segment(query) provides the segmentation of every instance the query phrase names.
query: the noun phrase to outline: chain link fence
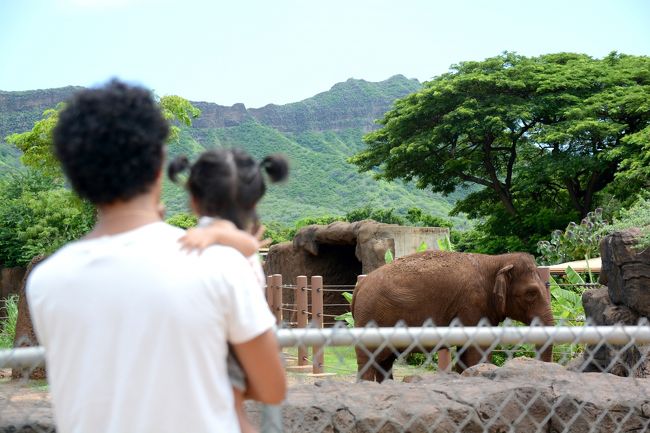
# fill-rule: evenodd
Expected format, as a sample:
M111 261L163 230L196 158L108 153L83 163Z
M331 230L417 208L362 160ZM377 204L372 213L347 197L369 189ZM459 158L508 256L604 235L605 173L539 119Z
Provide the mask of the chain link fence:
M280 409L247 402L249 417L265 432L347 432L351 433L460 432L650 432L650 372L649 363L650 327L645 321L636 326L515 326L511 322L497 328L481 323L477 326L464 326L456 322L447 327L436 327L431 324L415 328L400 327L386 328L347 328L341 325L325 329L281 328L277 332L286 366L290 393ZM0 432L55 432L46 381L29 379L29 371L43 364L44 350L36 347L0 351ZM299 348L310 358L325 358L323 373L315 374L296 367ZM541 353L552 346L553 363L539 361ZM360 375L368 376L369 371L375 381L357 381ZM477 359L463 356L470 351L478 353ZM22 377L11 379L11 368Z

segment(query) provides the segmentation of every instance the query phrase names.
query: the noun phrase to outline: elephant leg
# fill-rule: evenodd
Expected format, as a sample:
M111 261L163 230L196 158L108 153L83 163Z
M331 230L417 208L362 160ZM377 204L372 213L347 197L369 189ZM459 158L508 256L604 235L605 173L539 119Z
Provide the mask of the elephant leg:
M452 361L451 356L451 352L449 348L442 348L437 351L438 357L438 371L442 371L447 372L451 371L451 365Z
M369 362L369 358L365 350L357 347L355 349L357 361L358 371L357 376L357 380L375 381L377 370L373 363Z
M458 361L456 365L456 372L461 373L466 369L479 363L480 363L483 355L479 349L475 347L468 347L459 357Z
M380 383L387 379L393 379L393 374L392 370L394 362L396 359L396 355L390 354L383 360L378 362L380 368L376 369L376 380Z

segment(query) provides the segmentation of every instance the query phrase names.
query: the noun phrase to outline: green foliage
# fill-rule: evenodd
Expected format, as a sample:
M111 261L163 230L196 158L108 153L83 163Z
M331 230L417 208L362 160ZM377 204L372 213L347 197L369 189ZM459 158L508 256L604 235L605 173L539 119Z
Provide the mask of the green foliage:
M198 220L196 215L187 213L179 213L166 219L166 223L184 229L195 227L197 224Z
M353 328L355 323L351 311L349 311L335 317L334 319L337 321L344 321L347 325L348 328ZM342 294L346 301L351 304L352 302L353 294L352 294L348 292L343 292Z
M582 304L582 294L586 288L585 283L581 276L574 271L571 267L567 267L567 281L573 286L564 287L559 285L553 277L550 278L550 289L552 300L552 308L554 317L568 322L568 324L582 323L585 319L585 315L584 308Z
M66 106L60 102L54 109L48 109L44 111L41 119L35 122L31 130L23 133L13 133L6 138L7 142L14 145L24 153L20 160L25 166L41 172L45 175L56 178L62 178L63 176L60 165L53 152L53 131L58 121L59 114ZM185 126L191 126L191 119L199 116L201 112L188 101L178 96L165 96L159 99L160 107L164 117L169 121L178 123ZM170 136L170 140L178 140L180 128L172 124Z
M423 241L416 249L417 254L418 253L426 251L428 248L428 247L427 243Z
M6 314L6 318L4 321L0 321L0 349L8 349L13 347L14 343L18 313L18 295L14 294L5 299L0 299L0 302L4 303Z
M389 249L387 249L384 256L385 263L388 264L392 263L394 261L394 257L392 251Z
M38 173L28 171L3 178L0 182L0 261L5 267L25 265L36 255L52 253L66 243L79 238L90 230L94 221L94 210L91 205L82 201L71 192L63 187L58 181Z
M446 218L457 197L465 196L464 190L446 197L416 188L415 185L401 182L377 182L367 173L361 174L347 161L348 157L363 148L362 136L372 125L378 109L388 108L394 100L420 88L420 82L397 76L379 83L351 80L335 85L331 90L297 103L249 110L245 120L227 127L211 126L212 119L207 119L198 127L186 127L187 120L194 117L188 110L173 123L180 128L177 140L171 141L167 147L169 158L183 153L191 157L209 148L234 146L244 148L258 159L272 153L284 153L289 157L291 168L288 183L281 185L270 185L258 211L263 223L279 233L278 240L291 239L282 230L291 231L294 222L306 216L331 215L342 216L353 209L368 206L383 208L388 204L395 209L394 214L404 218L409 208L416 207L428 214ZM0 98L9 98L11 104L0 108L0 136L30 129L48 103L69 98L76 88L22 92L0 92ZM169 216L182 212L189 212L186 190L165 180L163 198ZM19 154L18 149L0 142L0 172L17 164ZM463 215L450 217L457 228L468 224ZM164 108L167 97L163 97L160 104Z
M380 122L382 128L365 136L367 147L349 160L363 171L373 172L378 179L415 181L418 187L447 195L462 186L475 185L481 187L457 202L454 212L463 212L482 223L476 228L483 252L501 252L514 249L532 251L538 241L555 228L565 226L569 221L582 218L596 205L600 194L614 193L623 201L633 199L641 188L650 185L646 140L650 130L650 58L613 53L603 59L594 59L586 55L567 53L550 54L530 58L507 52L480 62L465 62L452 66L451 71L426 83L423 89L397 101Z
M437 240L438 247L440 251L455 251L454 246L453 246L449 236L446 236L445 238Z
M365 207L353 210L347 213L345 217L345 221L353 222L371 219L380 223L404 225L405 219L395 214L395 208L385 209L379 209L368 206Z
M22 163L28 167L39 171L48 176L58 178L62 178L62 172L58 161L54 155L52 145L53 138L52 134L58 120L58 114L65 106L61 103L54 109L49 109L44 112L41 119L36 122L31 130L20 134L16 133L10 135L6 138L7 142L14 145L23 152L21 159Z
M498 345L492 353L492 362L499 367L506 363L505 362L514 358L523 357L535 358L536 354L535 346L530 344L523 344L519 345Z
M610 226L610 231L615 231L626 230L632 228L636 228L640 230L640 236L636 248L643 249L650 247L650 198L646 195L641 197L627 209L621 210L618 216L614 219L614 223Z
M173 95L167 95L159 98L158 102L165 120L166 118L171 124L169 141L177 141L179 138L181 129L175 123L188 127L192 125L192 119L198 118L202 112L198 108L194 107L189 101L179 96Z
M445 227L452 228L454 223L444 218L437 216L425 214L420 208L414 207L407 210L406 219L408 225L426 227Z
M561 263L569 261L580 260L599 256L599 244L601 239L607 234L608 230L607 222L603 218L602 208L599 208L592 212L589 212L579 225L571 221L564 231L556 230L552 232L550 241L542 241L538 242L539 262L544 265L548 265Z

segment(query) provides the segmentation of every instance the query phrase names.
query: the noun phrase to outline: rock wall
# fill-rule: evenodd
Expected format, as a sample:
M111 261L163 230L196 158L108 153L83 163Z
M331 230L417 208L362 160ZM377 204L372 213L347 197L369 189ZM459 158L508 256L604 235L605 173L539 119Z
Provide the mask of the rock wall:
M373 382L349 383L336 380L318 382L314 385L291 386L282 407L283 433L441 433L562 432L580 433L643 432L650 428L650 380L626 378L603 374L571 372L559 365L518 357L500 368L480 364L467 370L462 374L434 374L416 378L410 383L387 381L381 384ZM54 428L49 401L44 394L37 397L32 389L25 390L29 399L9 387L0 387L0 432L53 432ZM257 403L246 402L250 420L259 423L260 407ZM10 398L11 405L2 406Z
M582 300L587 319L593 324L607 326L618 324L634 325L647 320L650 312L650 250L638 251L635 247L638 229L613 233L605 237L600 244L602 266L599 281L608 287L587 290L583 293ZM600 346L587 346L584 357L586 370L606 372L621 376L648 377L650 373L650 347L635 345L628 347L613 345L604 345Z
M484 369L480 364L469 369L461 377L456 374L435 374L411 383L383 382L344 383L332 381L292 388L284 408L284 433L352 432L356 433L389 432L427 433L436 432L520 432L525 433L538 431L579 433L586 432L646 431L650 422L650 404L648 400L650 381L642 379L635 380L608 375L571 372L559 365L518 357L504 366Z

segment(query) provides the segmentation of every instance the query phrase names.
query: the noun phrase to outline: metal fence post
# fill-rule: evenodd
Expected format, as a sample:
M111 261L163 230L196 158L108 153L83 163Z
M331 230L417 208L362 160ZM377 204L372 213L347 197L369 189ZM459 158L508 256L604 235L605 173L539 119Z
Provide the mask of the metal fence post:
M308 309L307 276L298 276L296 280L296 292L297 326L299 328L306 328L308 320ZM298 348L298 365L300 366L307 365L307 347L301 344Z
M312 324L314 328L323 329L323 281L322 276L311 276L312 312ZM313 374L322 374L324 370L324 347L320 345L315 345L312 347L313 369Z
M274 274L272 277L273 304L273 312L276 318L276 322L279 326L282 322L282 302L283 304L282 295L282 274Z

